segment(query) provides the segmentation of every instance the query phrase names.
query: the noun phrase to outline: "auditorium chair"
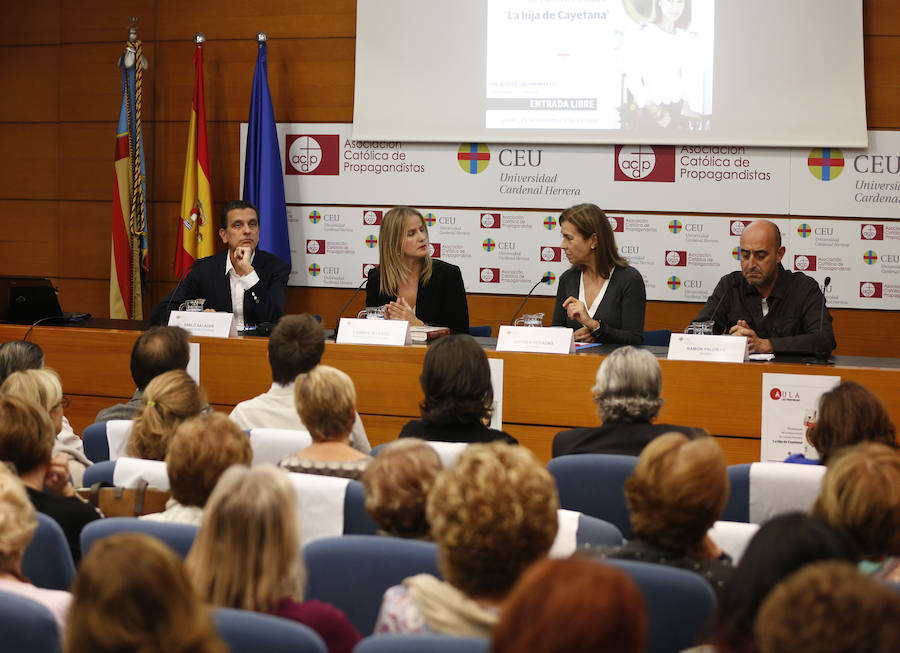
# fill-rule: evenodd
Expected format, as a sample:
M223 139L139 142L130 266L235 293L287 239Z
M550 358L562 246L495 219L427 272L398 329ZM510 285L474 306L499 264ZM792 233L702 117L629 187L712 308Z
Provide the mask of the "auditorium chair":
M825 466L771 462L730 465L728 471L731 489L730 495L722 516L723 520L761 524L779 514L795 511L808 512L818 496L825 471Z
M308 447L312 444L312 439L308 432L304 430L265 428L255 428L247 431L250 438L253 455L252 464L269 463L277 465L281 460L299 451Z
M490 325L481 325L477 326L469 326L469 334L474 337L483 337L487 338L491 337L492 329Z
M365 493L363 485L360 481L351 480L346 487L344 500L343 535L376 535L378 528L365 510Z
M644 331L642 343L645 346L655 346L668 347L672 334L671 330L664 329L660 330Z
M85 456L93 462L112 460L124 455L133 422L132 420L112 420L105 422L95 423L86 427L82 435Z
M555 477L561 507L604 520L616 526L626 538L630 537L631 531L629 513L625 500L623 487L625 481L632 472L638 460L635 456L604 454L574 454L551 459L547 465L547 470Z
M421 573L427 573L439 577L436 545L430 542L378 536L348 535L316 540L302 548L308 574L305 599L316 599L333 605L344 612L359 632L365 636L373 632L384 592L390 587L401 583L405 578Z
M213 610L212 615L220 636L229 648L230 653L255 653L263 651L267 653L328 653L325 644L319 635L310 628L295 621L265 614L229 608L220 607Z
M646 652L651 653L670 653L693 647L705 633L706 627L715 615L717 604L713 589L701 575L682 569L649 563L625 560L607 559L603 561L620 569L633 579L640 589L646 602L648 615L648 634Z
M57 522L45 514L36 512L38 525L33 537L24 553L21 564L21 572L34 586L49 589L69 591L75 574L75 568L70 548L63 531Z
M131 489L137 487L140 480L145 480L150 487L161 490L170 490L166 462L127 457L121 457L115 460L103 461L86 468L83 478L83 487L89 487L98 482Z
M80 537L83 556L86 556L95 542L106 537L122 533L143 533L154 537L170 546L177 553L182 557L186 556L195 538L198 527L193 525L161 522L124 517L111 517L90 522L83 528Z
M372 635L362 640L354 649L354 653L487 653L490 648L490 641L486 639L469 637L456 637L441 635Z
M61 653L61 634L53 614L44 606L30 599L17 595L0 591L0 631L2 638L2 651L37 653Z

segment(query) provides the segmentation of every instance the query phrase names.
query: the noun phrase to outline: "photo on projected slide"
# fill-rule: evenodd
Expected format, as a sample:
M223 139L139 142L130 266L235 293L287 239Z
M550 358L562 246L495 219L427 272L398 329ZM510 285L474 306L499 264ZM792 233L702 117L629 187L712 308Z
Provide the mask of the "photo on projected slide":
M491 129L565 129L578 130L705 131L711 128L713 76L714 0L488 0L487 19L485 126Z

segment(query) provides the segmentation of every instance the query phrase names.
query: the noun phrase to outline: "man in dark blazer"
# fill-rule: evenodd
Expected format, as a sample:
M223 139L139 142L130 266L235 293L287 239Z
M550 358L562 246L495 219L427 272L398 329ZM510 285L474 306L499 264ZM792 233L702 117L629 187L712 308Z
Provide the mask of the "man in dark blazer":
M168 324L170 310L177 310L180 304L189 299L205 299L204 310L234 312L240 326L276 322L283 313L286 296L286 289L291 267L289 263L270 253L257 249L259 238L259 214L256 206L244 200L233 200L223 207L220 235L228 250L197 260L181 283L151 311L151 321L155 324Z

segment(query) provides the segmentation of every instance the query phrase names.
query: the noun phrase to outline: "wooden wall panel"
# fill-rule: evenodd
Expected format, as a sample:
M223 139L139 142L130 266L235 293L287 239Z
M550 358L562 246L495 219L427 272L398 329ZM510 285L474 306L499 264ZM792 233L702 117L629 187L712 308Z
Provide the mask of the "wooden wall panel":
M111 204L113 195L114 159L116 140L117 123L113 121L87 122L61 123L58 128L59 138L59 155L58 162L60 198L67 201L82 200L102 201L107 203L107 213L111 213ZM143 123L145 153L148 157L153 150L152 143L154 128L152 123Z
M63 43L85 43L108 42L115 43L118 49L122 48L127 40L130 16L140 16L137 24L139 38L144 42L153 41L156 20L154 8L158 0L130 0L126 3L116 0L79 0L75 2L60 0L61 26L61 39Z
M0 103L0 122L54 122L58 120L58 45L30 47L24 52L20 46L0 47L0 85L7 101Z
M900 129L900 78L897 74L897 63L900 59L900 35L887 37L866 37L865 42L865 63L867 120L869 129ZM895 13L900 16L900 11L895 8Z
M0 127L0 199L27 199L56 200L58 196L58 125L51 124L2 123Z
M103 278L97 279L80 279L68 277L52 277L53 283L59 290L59 296L61 307L66 312L85 312L97 317L109 317L109 272L107 267L107 271ZM94 372L101 370L106 374L106 369L98 365Z
M0 45L23 45L54 44L58 43L60 34L60 0L29 0L25 2L19 2L11 1L0 3Z
M31 276L53 275L58 273L58 240L56 236L58 220L58 203L54 201L22 201L0 200L0 213L7 221L0 237L0 260L5 274L15 274Z
M112 219L111 201L97 201L93 202L59 202L58 240L60 244L58 254L59 276L75 279L89 279L106 283L105 293L108 298L108 282L110 271L110 234ZM68 310L82 310L73 308Z
M863 0L863 32L867 35L884 35L895 36L900 34L900 13L896 0Z

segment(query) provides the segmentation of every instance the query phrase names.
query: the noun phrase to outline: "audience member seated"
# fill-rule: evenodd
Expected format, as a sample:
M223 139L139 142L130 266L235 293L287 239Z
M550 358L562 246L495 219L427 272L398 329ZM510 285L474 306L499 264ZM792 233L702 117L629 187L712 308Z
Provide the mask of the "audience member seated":
M71 596L69 592L39 588L31 584L21 571L21 563L24 552L31 540L37 527L35 511L21 482L5 465L0 464L0 591L20 595L40 603L49 609L62 629L65 625L66 618L71 600Z
M192 588L180 557L164 543L145 534L127 533L107 537L94 544L80 567L73 586L73 598L64 639L66 653L120 653L124 652L171 653L227 653L227 647L219 638L209 612Z
M348 374L329 366L319 365L306 374L299 376L295 383L295 400L296 408L312 439L312 445L279 462L281 467L292 472L333 476L358 480L372 459L349 445L350 435L356 416L356 390Z
M184 370L173 370L159 375L149 382L141 398L141 405L134 419L126 450L127 456L152 460L165 460L170 440L178 426L187 419L197 415L208 408L206 394Z
M0 344L0 384L14 372L29 369L41 369L44 365L44 353L40 346L33 342L21 340L14 340Z
M85 524L100 518L100 514L78 496L71 482L66 463L58 459L51 459L51 453L54 442L54 429L46 410L25 400L10 396L2 396L0 400L0 461L11 463L25 486L29 498L36 509L57 521L65 534L76 564L80 558L80 533Z
M222 413L212 413L189 418L178 427L169 445L166 461L166 466L172 495L163 512L144 515L140 519L200 525L204 507L220 476L232 465L250 465L253 455L248 436Z
M498 440L513 444L519 443L506 432L488 427L494 401L489 363L483 349L472 337L466 334L452 334L439 339L430 346L425 356L420 381L425 398L421 405L421 419L409 421L402 429L399 437L413 437L435 441L460 442L489 442Z
M825 560L806 566L775 587L760 608L754 629L760 653L793 653L799 651L822 653L888 653L900 651L900 597L895 590L887 587L862 574L849 563Z
M631 476L625 481L624 490L633 532L633 539L620 547L592 549L602 557L632 560L668 565L693 571L704 576L718 595L734 572L731 560L706 533L720 517L729 496L729 483L724 453L713 438L704 436L691 441L683 434L673 433L659 436L645 447Z
M896 449L895 427L882 401L866 388L855 382L844 382L820 396L815 423L807 429L807 441L815 448L819 455L819 460L808 459L801 453L791 455L785 462L791 463L826 464L831 456L842 447L854 445L866 441L881 442Z
M273 428L297 430L308 430L300 418L294 402L294 384L297 376L309 372L320 363L325 347L325 335L318 321L308 314L282 316L273 330L268 343L268 359L273 382L268 391L251 399L239 403L228 416L243 429L248 430L256 428ZM363 424L357 412L350 437L350 446L367 455L371 449Z
M439 565L444 581L427 574L413 576L386 591L375 629L375 633L426 634L432 633L456 636L489 637L497 620L499 607L523 571L548 553L556 535L558 501L554 480L530 450L498 443L470 445L460 456L456 466L440 473L427 499L426 513L438 551Z
M823 479L819 496L813 508L813 512L847 535L855 547L860 569L879 578L900 582L900 453L883 443L863 443L843 450L831 459Z
M303 601L303 591L306 575L300 544L300 527L294 490L283 472L270 465L259 465L251 468L236 465L224 473L209 499L197 537L186 559L188 574L199 595L213 605L267 613L299 622L315 630L324 640L330 653L350 653L361 637L344 613L330 605L315 600Z
M98 423L113 420L132 420L140 408L143 392L151 380L163 373L173 370L185 370L189 362L189 333L180 327L156 326L143 333L135 342L132 349L130 363L131 375L136 387L134 394L128 402L107 407L101 410L93 422Z
M409 438L390 443L382 449L363 474L361 479L365 490L365 509L369 516L379 527L382 534L397 537L417 539L430 539L429 526L426 514L426 500L442 467L441 461L434 449L422 440Z
M596 374L596 383L592 389L593 397L603 424L599 427L577 428L560 432L553 438L552 457L572 454L589 453L639 455L648 442L660 435L670 432L680 432L692 437L700 434L698 430L677 425L651 423L661 410L662 372L656 357L647 350L626 346L617 349L603 360Z
M797 512L780 515L763 524L748 544L731 580L724 589L720 603L717 622L711 641L714 649L720 653L755 653L756 645L753 636L753 626L760 606L774 586L805 565L822 560L853 561L853 548L846 539L821 519Z
M618 653L644 653L647 633L647 612L643 595L633 580L618 568L577 557L560 560L541 560L525 571L502 606L499 620L494 630L491 653L594 653L600 651L614 651Z

